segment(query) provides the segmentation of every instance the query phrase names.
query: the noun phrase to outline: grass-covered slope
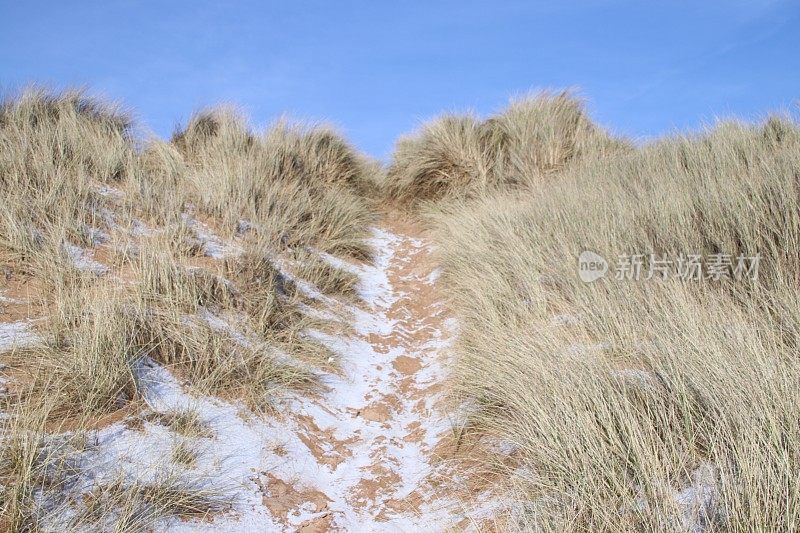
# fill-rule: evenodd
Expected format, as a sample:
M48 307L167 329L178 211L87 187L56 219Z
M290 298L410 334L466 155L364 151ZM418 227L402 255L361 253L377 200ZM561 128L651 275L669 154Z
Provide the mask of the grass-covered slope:
M317 387L316 369L336 364L330 352L303 333L314 322L299 310L304 299L285 269L320 288L346 295L353 293L354 276L322 261L322 254L370 258L365 239L373 216L370 202L378 169L331 129L278 123L263 133L251 130L242 116L224 108L200 112L168 142L143 137L128 114L115 106L73 91L59 93L34 88L4 100L0 106L0 259L4 276L3 288L20 297L0 301L0 323L19 322L31 328L43 342L2 354L3 374L9 378L3 406L7 413L0 441L0 482L3 486L0 525L3 529L26 530L50 524L55 516L70 527L101 527L98 521L121 512L118 526L130 518L140 530L163 514L202 515L225 505L187 480L169 478L155 487L126 479L83 489L102 494L96 516L70 515L70 503L58 495L73 490L75 458L92 427L144 408L140 367L146 360L165 367L200 392L240 399L253 410L269 409L273 391L284 388L307 389Z
M510 457L486 457L502 466L518 503L509 515L507 526L538 530L681 530L713 527L729 531L790 530L797 526L800 495L794 481L800 473L800 425L798 421L800 370L796 357L800 327L798 288L800 245L800 126L778 116L760 124L723 123L698 135L669 137L638 148L605 149L623 144L614 140L587 141L585 135L598 129L561 114L516 115L512 109L502 116L508 131L547 132L514 145L503 157L520 164L486 173L485 158L466 155L480 129L472 118L449 118L426 127L416 144L400 141L393 169L408 177L401 189L389 187L388 195L411 202L440 198L431 218L453 307L462 324L456 350L456 396L473 406L467 430L497 436L516 446ZM701 255L706 276L716 255L731 259L722 278L682 281L675 274L680 256ZM588 249L611 261L610 273L592 284L578 277L578 255ZM633 254L643 254L641 281L615 279L614 265ZM673 275L646 280L651 254L673 260ZM757 281L749 275L733 276L738 256L760 256ZM558 99L546 98L525 104L528 109L551 108ZM442 127L455 136L444 138Z

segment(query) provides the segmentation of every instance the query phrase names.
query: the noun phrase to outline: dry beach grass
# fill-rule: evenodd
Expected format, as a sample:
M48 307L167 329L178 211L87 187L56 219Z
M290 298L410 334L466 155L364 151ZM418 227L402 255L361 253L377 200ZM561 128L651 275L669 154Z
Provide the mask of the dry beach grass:
M557 94L543 93L515 100L502 112L483 121L472 115L445 115L425 124L413 135L402 137L398 142L383 185L386 196L403 204L415 204L433 200L475 198L503 190L534 186L542 179L559 171L565 166L581 160L602 157L606 154L628 148L627 144L613 138L592 123L580 103L567 92Z
M364 239L372 213L366 199L377 169L331 130L279 123L263 134L252 132L242 117L225 108L199 113L168 143L155 139L142 141L126 112L75 91L60 93L32 89L6 99L0 108L0 258L9 285L28 287L29 298L23 314L36 319L36 331L45 342L3 356L11 380L6 403L10 414L4 425L1 470L3 485L2 523L13 531L43 527L60 512L55 494L72 482L63 468L77 452L68 446L52 445L65 427L76 441L102 418L143 400L137 366L147 358L167 366L200 390L240 398L255 409L269 409L271 392L281 388L315 388L317 379L311 363L328 363L328 351L301 333L310 323L296 308L302 298L274 263L280 254L307 250L366 258L369 254ZM191 480L168 476L155 486L123 479L111 486L91 488L102 493L96 512L67 519L64 527L100 527L115 507L120 522L139 530L165 514L200 515L223 508L222 496ZM351 292L348 274L330 266L304 269L305 280L332 291ZM227 254L216 249L211 227L240 247L217 262L204 257ZM202 314L235 315L243 331L223 331ZM188 458L187 450L176 447L176 456Z
M500 159L527 161L525 188L502 186L489 193L474 169L493 165L498 153L454 167L450 155L425 162L433 176L405 165L410 141L400 141L394 172L404 173L395 198L418 198L432 181L438 190L458 189L424 209L439 245L446 286L462 326L457 344L457 395L473 407L466 429L514 443L513 462L497 458L517 496L507 515L507 527L540 530L791 530L797 527L800 426L797 422L799 372L797 363L798 301L800 127L788 118L773 117L758 125L725 122L697 135L669 137L635 149L606 139L590 156L546 160L539 155L549 146L512 143ZM578 278L577 257L586 249L613 260L622 255L647 254L676 258L681 254L746 256L761 255L757 281L748 278L694 281L664 280L619 281L612 274L589 285ZM576 122L554 112L545 118L547 125L517 124L522 138L533 129L572 132ZM410 142L459 149L447 136L437 136L434 124ZM588 152L577 134L569 145L557 141L551 153L579 154ZM554 102L547 97L529 105L534 108Z
M205 519L230 509L229 487L196 468L214 431L195 408L160 410L149 404L144 369L156 365L192 391L236 401L252 416L274 416L273 398L288 389L313 399L324 387L319 374L337 371L335 354L307 331L343 326L308 311L305 283L344 302L357 302L359 276L330 257L368 264L370 228L385 210L412 211L431 232L451 312L460 324L454 348L451 398L467 412L456 439L489 442L477 457L489 484L509 497L495 517L473 525L514 531L791 530L798 528L800 457L800 368L796 362L800 327L798 292L800 244L800 125L779 115L758 124L724 122L695 135L673 135L638 147L595 126L579 99L568 93L544 93L520 98L492 117L447 114L399 141L388 169L362 156L330 127L279 122L255 132L238 109L222 107L199 111L167 141L145 135L124 110L76 91L54 92L36 88L6 98L0 106L0 261L3 277L0 322L26 321L40 340L0 354L5 387L0 445L0 528L11 530L147 530L166 517ZM743 275L686 282L678 279L617 280L613 273L590 284L578 278L577 257L585 249L616 262L623 255L659 256L760 256L757 280ZM97 446L95 429L119 422L159 426L170 443L153 475L137 477L112 469L86 486L84 457ZM82 494L79 506L63 494Z

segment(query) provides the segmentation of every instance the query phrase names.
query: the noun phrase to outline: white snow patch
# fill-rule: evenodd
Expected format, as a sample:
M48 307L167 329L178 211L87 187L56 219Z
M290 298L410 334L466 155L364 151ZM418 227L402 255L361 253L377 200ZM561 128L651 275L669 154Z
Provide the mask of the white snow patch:
M92 259L92 254L90 250L85 250L69 243L65 243L64 248L77 269L84 271L92 272L98 275L103 275L109 272L109 268L105 265Z
M581 321L580 317L570 314L558 314L551 317L551 326L571 326L579 324Z
M125 197L125 193L121 190L117 188L111 186L105 185L96 186L96 190L102 195L106 197L116 198L120 199Z
M195 234L198 240L202 243L205 254L209 257L216 259L222 259L226 257L239 255L243 251L240 247L225 242L210 229L207 225L184 214L183 218Z
M681 523L682 530L693 533L701 533L711 529L715 511L715 504L718 497L718 492L716 480L717 476L717 468L713 463L704 462L691 473L691 486L677 493L674 497L675 501L682 510Z
M19 321L10 323L0 323L0 353L7 352L16 349L30 347L39 344L44 340L41 337L31 330L30 322L26 321Z
M4 295L1 289L0 290L0 304L24 304L28 302L27 300L18 299L16 298L12 298L5 296Z
M427 280L427 284L432 285L436 283L438 281L442 274L442 269L440 268L436 268L428 275Z
M101 229L93 227L87 227L86 230L88 234L89 240L93 246L97 246L105 243L110 240L110 235L106 232Z

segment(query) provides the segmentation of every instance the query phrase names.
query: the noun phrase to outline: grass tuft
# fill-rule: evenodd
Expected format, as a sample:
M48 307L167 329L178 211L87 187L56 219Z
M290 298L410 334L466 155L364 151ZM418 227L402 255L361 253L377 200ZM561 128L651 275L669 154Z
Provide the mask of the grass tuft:
M471 115L445 115L426 124L415 135L403 137L398 141L384 183L383 191L387 197L402 205L413 205L423 202L481 197L494 191L518 188L536 188L547 176L584 160L598 158L628 149L627 144L611 137L591 122L586 113L582 102L567 92L553 94L545 92L514 100L506 110L483 121Z
M431 212L444 269L443 280L462 324L457 344L457 394L475 408L467 427L499 437L515 445L514 459L504 478L520 503L508 520L522 529L567 530L683 530L706 527L737 531L790 529L796 525L799 494L791 480L800 473L800 426L797 421L799 371L794 359L800 327L797 294L800 229L797 174L800 168L800 127L790 120L774 117L759 126L725 122L702 134L672 137L564 167L530 193L501 191L466 201L452 201ZM619 256L640 253L677 258L681 254L761 255L757 279L684 281L651 279L637 282L614 279L613 265ZM612 261L612 270L604 279L588 284L578 278L577 257L587 249ZM557 142L542 153L563 153L563 144Z

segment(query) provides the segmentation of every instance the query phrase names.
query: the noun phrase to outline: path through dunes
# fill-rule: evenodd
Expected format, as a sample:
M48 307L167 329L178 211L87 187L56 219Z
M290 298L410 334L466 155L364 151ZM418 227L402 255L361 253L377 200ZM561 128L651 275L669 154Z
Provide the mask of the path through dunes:
M452 449L452 420L443 408L449 349L455 331L436 288L438 272L433 262L431 245L415 233L413 226L396 222L373 230L372 244L376 253L372 264L349 264L327 255L325 259L359 275L361 301L352 305L323 295L298 279L300 289L317 302L309 312L342 317L348 326L345 333L311 333L340 357L341 372L324 374L325 392L319 395L292 394L278 401L278 415L243 420L234 409L213 399L200 406L196 398L188 398L169 377L152 373L150 405L165 411L194 406L217 434L215 448L206 448L216 459L206 459L211 476L237 487L237 501L232 512L208 522L167 522L163 530L209 531L438 531L470 525L472 519L483 519L481 510L467 513L458 496L465 479L438 451Z
M443 405L450 345L454 335L455 321L449 318L436 287L438 272L432 259L432 247L408 223L392 222L373 229L374 262L354 265L323 254L324 259L358 275L360 298L351 302L325 296L299 278L294 281L313 303L305 311L342 322L343 327L307 332L334 352L342 370L321 375L324 391L317 393L284 392L275 399L275 412L254 416L238 403L200 394L162 365L146 357L135 370L146 404L145 413L117 421L91 434L90 444L72 456L77 469L59 500L65 505L42 520L44 530L64 530L82 510L88 489L123 479L154 482L176 470L169 453L178 443L197 453L186 473L207 481L207 487L224 495L232 504L201 520L184 517L161 518L153 527L158 531L439 531L467 525L481 513L467 513L458 496L465 482L444 450L452 450L453 422ZM205 431L194 437L177 435L156 420L177 412L194 412ZM1 348L6 351L38 339L29 335L26 321L0 326ZM220 330L233 331L234 321L207 311L202 316ZM109 529L119 526L117 514L102 517Z
M302 279L292 278L311 304L303 307L308 314L341 323L341 327L306 332L334 351L340 370L322 372L322 392L276 392L274 412L254 416L239 403L201 394L163 365L145 356L134 368L146 407L144 414L129 416L91 433L89 445L71 455L76 471L42 523L44 530L67 529L84 510L87 491L123 479L155 484L174 474L206 480L202 485L231 503L201 520L178 516L159 519L153 529L161 531L438 531L471 523L458 496L466 480L447 459L452 454L453 420L443 407L450 345L455 333L455 321L449 318L437 289L438 270L433 262L431 245L411 225L395 221L372 230L373 262L354 264L323 254L323 259L358 276L359 298L348 301L324 295ZM14 322L0 326L0 349L6 351L42 340L28 333L29 322ZM177 435L158 421L181 412L195 413L204 431L194 436ZM236 332L235 318L205 310L199 315L234 341L246 345L250 341ZM183 472L177 471L170 453L178 445L192 451L193 459ZM119 526L118 516L112 513L101 518L109 529ZM291 267L276 263L291 278Z
M277 446L283 456L268 462L277 466L262 473L260 481L264 494L263 503L279 524L311 531L332 529L363 530L397 530L442 529L457 522L460 509L454 500L438 497L437 482L445 465L434 459L437 443L450 434L450 422L440 410L445 376L445 360L453 331L435 287L438 272L431 262L431 248L424 240L410 235L406 227L376 229L373 243L377 252L374 266L345 266L360 275L362 296L367 300L363 310L354 310L355 335L342 337L322 336L323 340L341 355L344 375L327 378L328 392L320 399L299 399L294 402Z

